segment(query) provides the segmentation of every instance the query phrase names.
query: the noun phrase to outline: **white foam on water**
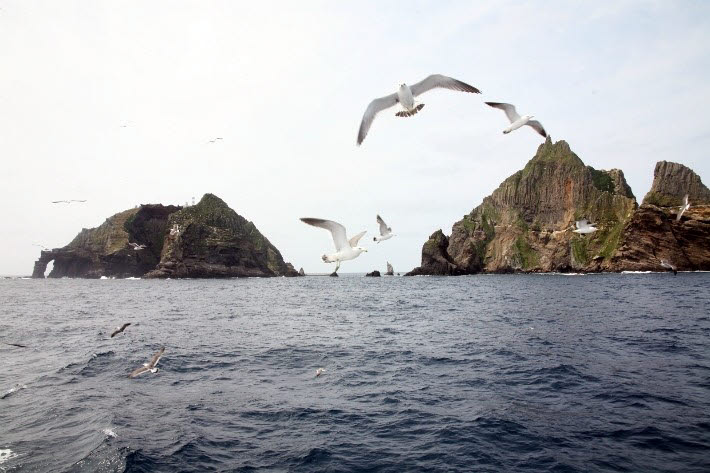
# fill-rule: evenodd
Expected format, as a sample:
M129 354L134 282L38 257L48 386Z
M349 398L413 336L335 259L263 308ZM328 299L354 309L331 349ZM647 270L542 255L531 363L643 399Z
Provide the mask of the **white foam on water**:
M118 437L117 436L117 435L112 429L108 428L102 430L102 433L109 437L114 438Z
M654 271L622 271L621 274L647 274L654 273Z
M142 278L138 277L128 277L124 279L128 280L139 280Z
M4 463L9 460L17 456L12 450L8 448L9 449L0 449L0 464Z

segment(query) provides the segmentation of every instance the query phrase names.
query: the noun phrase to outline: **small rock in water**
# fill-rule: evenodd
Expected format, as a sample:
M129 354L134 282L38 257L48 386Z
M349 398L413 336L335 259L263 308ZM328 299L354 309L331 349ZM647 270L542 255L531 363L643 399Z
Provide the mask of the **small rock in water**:
M377 270L372 271L374 272L368 273L367 272L366 277L380 277L381 275L381 273Z

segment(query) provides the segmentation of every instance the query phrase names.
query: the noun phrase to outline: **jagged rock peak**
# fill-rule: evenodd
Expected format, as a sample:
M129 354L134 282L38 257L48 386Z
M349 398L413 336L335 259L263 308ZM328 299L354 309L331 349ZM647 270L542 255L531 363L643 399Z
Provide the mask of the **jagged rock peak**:
M675 206L680 206L685 195L688 194L691 205L696 204L710 204L710 191L702 182L700 176L696 174L693 170L679 163L660 161L655 166L652 186L650 190L644 198L643 204L650 204L662 207Z

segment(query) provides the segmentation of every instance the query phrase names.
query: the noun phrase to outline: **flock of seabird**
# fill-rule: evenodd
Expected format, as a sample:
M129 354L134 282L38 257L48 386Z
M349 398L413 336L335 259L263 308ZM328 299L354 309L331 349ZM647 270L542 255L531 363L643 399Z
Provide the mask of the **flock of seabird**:
M427 91L437 88L442 88L462 92L477 94L482 93L478 88L456 79L439 74L433 74L410 86L405 83L401 83L397 91L389 95L372 100L364 112L357 135L357 146L362 144L377 114L398 104L402 107L394 114L398 117L410 117L420 112L425 105L416 99ZM326 263L336 263L335 274L338 270L342 261L352 260L368 250L356 245L365 232L362 232L350 239L347 238L345 227L339 223L331 220L316 218L300 218L304 223L325 229L331 232L335 246L336 252L322 255L321 260ZM485 102L489 106L503 110L506 114L511 123L502 133L507 134L525 125L530 126L545 138L547 134L540 122L532 119L532 115L520 116L513 105L507 103L491 102ZM377 221L379 228L379 236L373 237L374 242L379 243L394 237L392 230L378 214ZM388 273L392 273L391 266L388 262Z

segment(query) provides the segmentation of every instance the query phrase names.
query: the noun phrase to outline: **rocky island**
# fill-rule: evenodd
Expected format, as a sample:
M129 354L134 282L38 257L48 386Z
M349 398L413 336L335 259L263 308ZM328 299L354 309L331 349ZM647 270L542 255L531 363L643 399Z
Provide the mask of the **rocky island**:
M43 278L49 261L54 261L54 266L48 277L98 278L102 277L193 278L299 276L291 264L285 263L279 251L258 230L255 225L239 215L215 195L205 194L197 204L189 207L154 205L144 205L115 214L98 227L91 229L84 229L65 247L42 252L34 267L32 278ZM143 249L135 250L131 244L144 245Z
M423 246L421 265L407 275L459 275L483 272L580 272L661 270L660 259L667 259L680 270L710 270L710 192L693 171L678 163L659 162L656 166L651 190L639 207L621 170L597 170L584 164L564 140L553 143L549 136L525 167L508 178L478 206L453 225L451 236L447 237L441 230L434 232ZM573 232L574 221L583 217L594 223L598 230L592 234L582 235ZM692 207L676 222L677 211L686 193Z

